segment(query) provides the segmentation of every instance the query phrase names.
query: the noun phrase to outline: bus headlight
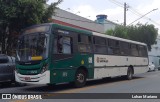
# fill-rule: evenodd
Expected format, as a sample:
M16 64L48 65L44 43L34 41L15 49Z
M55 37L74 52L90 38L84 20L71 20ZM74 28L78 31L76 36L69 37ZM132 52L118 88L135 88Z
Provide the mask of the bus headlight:
M43 67L41 71L41 75L43 73L48 69L48 65L46 65L44 66Z

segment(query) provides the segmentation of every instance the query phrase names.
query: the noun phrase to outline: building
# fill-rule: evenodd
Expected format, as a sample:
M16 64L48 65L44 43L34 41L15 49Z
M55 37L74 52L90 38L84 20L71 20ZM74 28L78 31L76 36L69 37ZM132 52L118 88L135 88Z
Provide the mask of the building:
M120 24L118 24L113 22L107 19L107 15L105 15L101 14L103 15L98 15L96 16L97 18L96 22L102 24L103 25L103 29L104 33L108 30L112 29L116 29L114 28Z
M110 29L114 29L118 24L115 23L111 21L107 20L107 15L99 15L95 16L97 17L97 20L93 21L83 17L77 15L67 11L60 9L56 9L55 13L56 14L52 16L52 19L54 23L60 24L64 25L78 28L92 31L101 33L105 33L106 31Z
M157 43L151 46L151 52L150 50L148 54L149 56L149 62L152 63L153 62L154 63L156 68L160 67L160 36L157 36L156 43L157 41Z
M52 16L53 22L55 23L64 25L78 28L82 29L89 30L97 32L104 33L104 28L102 24L99 24L94 21L88 19L74 14L64 10L60 9L56 9L56 14Z

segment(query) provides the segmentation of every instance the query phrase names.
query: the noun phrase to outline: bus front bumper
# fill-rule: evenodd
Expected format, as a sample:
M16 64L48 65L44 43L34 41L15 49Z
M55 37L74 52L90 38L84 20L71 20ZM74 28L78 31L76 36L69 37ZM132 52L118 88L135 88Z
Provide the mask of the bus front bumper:
M44 73L36 75L22 75L18 73L15 71L15 78L16 82L22 83L35 84L49 84L50 82L50 71L45 71Z

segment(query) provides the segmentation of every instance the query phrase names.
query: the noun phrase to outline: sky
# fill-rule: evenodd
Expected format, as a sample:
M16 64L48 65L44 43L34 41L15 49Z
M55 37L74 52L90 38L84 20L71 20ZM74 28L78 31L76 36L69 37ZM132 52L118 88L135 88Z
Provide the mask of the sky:
M127 5L126 18L126 25L128 25L139 18L142 18L132 24L136 24L138 23L147 24L152 24L156 26L154 27L159 29L159 35L160 33L160 0L63 0L63 2L57 6L59 7L59 8L67 11L78 15L92 20L96 20L96 15L103 14L107 15L108 16L107 19L114 22L119 24L123 24L124 20L124 3L128 4ZM50 4L57 1L58 0L50 0L46 3L49 4ZM152 10L155 9L157 10ZM142 17L143 16L145 17Z

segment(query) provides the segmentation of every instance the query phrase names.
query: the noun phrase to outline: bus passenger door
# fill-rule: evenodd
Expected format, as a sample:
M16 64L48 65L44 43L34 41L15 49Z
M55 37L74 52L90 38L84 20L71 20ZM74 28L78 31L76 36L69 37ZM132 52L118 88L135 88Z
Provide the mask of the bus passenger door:
M54 76L51 76L51 80L55 81L54 82L54 83L69 82L71 79L72 81L74 77L73 70L74 72L73 61L73 37L71 36L58 35L54 37L54 41L53 54L53 66L52 71L54 74Z

